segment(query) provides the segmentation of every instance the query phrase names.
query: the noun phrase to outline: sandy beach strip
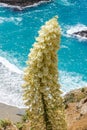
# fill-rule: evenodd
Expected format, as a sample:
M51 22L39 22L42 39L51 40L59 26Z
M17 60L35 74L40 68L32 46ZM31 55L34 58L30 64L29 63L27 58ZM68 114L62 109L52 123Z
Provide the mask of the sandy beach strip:
M0 104L0 120L6 119L10 120L15 123L21 121L22 117L23 114L24 116L25 110L26 109L22 109L8 105L1 103Z

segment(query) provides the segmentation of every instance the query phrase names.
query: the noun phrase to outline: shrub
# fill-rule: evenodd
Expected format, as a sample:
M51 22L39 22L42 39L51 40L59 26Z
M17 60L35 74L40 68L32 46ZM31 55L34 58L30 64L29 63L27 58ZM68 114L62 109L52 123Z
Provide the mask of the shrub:
M81 92L85 92L85 88L83 88L82 87Z
M11 125L12 124L11 121L7 120L0 120L0 127L6 129L6 127Z
M23 123L17 122L16 125L18 129L18 130L22 130L23 126Z

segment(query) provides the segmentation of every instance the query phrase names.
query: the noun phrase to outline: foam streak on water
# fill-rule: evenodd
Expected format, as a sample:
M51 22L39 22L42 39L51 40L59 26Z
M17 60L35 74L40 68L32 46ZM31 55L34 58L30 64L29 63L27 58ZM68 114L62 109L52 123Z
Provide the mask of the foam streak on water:
M72 3L68 0L60 0L56 2L58 2L58 3L63 5L66 6L71 6L72 5L73 7L74 3Z
M16 24L20 23L22 20L22 18L20 17L9 17L11 18L5 17L0 17L0 24L1 24L5 22L10 23L8 22L12 22Z

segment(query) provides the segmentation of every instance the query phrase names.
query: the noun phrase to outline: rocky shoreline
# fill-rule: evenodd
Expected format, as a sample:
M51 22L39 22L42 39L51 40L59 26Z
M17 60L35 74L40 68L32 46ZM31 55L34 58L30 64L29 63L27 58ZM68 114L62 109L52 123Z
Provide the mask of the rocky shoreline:
M2 4L6 4L14 6L24 7L29 6L34 6L32 5L37 4L45 2L49 2L51 0L0 0L1 5Z

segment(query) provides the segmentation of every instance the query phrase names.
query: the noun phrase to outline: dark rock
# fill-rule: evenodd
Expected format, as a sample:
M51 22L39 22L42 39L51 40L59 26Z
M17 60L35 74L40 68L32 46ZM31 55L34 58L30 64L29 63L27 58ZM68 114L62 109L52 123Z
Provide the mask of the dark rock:
M25 109L19 109L18 113L16 115L20 116L24 116L25 114Z
M81 37L87 38L87 30L83 30L81 31L72 33L75 35L77 35Z
M47 2L50 0L0 0L0 3L4 3L9 5L18 6L25 7L26 6L30 6L36 3L48 1Z

